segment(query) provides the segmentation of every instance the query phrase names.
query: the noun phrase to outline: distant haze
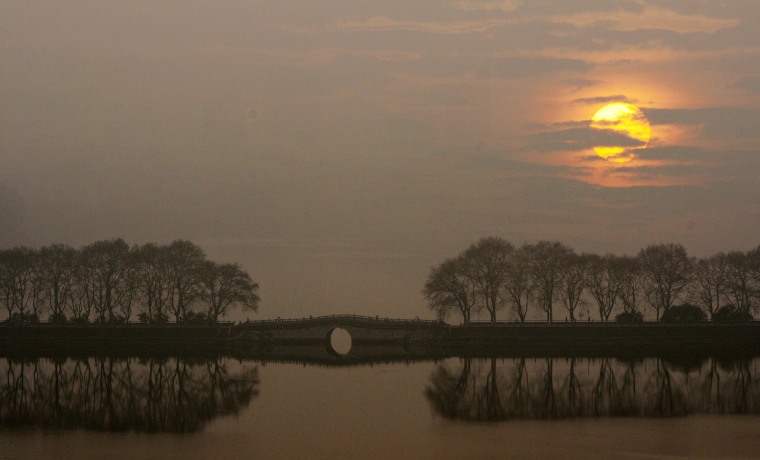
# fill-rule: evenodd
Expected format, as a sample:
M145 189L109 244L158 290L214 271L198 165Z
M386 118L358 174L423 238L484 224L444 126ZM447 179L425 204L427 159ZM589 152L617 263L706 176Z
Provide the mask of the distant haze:
M212 260L239 262L261 286L259 317L284 317L342 313L431 318L420 293L430 266L456 254L482 235L498 235L517 244L545 239L559 240L580 251L632 253L651 243L679 241L695 256L760 245L760 2L672 2L656 0L367 2L363 1L103 1L3 0L0 13L0 247L61 242L76 246L119 236L134 244L189 239L202 246ZM588 128L588 119L611 100L635 103L650 120L653 137L633 162L614 167L593 153L599 137Z

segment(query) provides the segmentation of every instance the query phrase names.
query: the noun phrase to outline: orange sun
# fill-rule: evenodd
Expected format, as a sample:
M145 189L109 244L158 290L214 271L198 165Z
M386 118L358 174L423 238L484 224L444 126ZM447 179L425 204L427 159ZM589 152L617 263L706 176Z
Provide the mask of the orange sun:
M645 148L649 141L651 132L649 122L643 113L635 106L629 103L615 102L604 106L593 115L590 126L595 129L610 131L628 138L639 144L634 146L612 145L600 145L594 146L594 151L601 157L609 161L621 163L630 161L635 158L635 150Z

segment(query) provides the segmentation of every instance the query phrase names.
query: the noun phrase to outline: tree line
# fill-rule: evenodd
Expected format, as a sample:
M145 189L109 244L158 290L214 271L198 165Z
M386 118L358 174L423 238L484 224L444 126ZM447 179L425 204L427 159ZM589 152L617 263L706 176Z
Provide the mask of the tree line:
M170 320L180 323L215 323L236 307L256 311L259 303L258 286L238 264L218 263L208 260L203 250L190 241L178 240L166 245L148 244L130 246L122 239L96 241L79 249L61 244L55 244L37 249L18 247L0 251L0 309L11 322L35 322L45 318L54 323L121 323L136 319L145 323L164 323Z
M559 241L541 241L516 247L506 240L498 237L485 237L472 244L458 255L447 259L431 269L422 292L430 308L442 320L453 314L460 316L464 323L470 323L473 313L486 312L491 322L496 322L498 312L507 311L509 319L524 323L531 313L545 317L549 323L555 320L555 312L569 322L594 320L608 322L614 313L613 319L623 322L642 322L646 313L652 313L656 321L671 322L706 321L731 322L752 320L760 305L760 246L750 251L722 252L706 258L690 257L683 246L675 243L651 245L639 251L635 256L601 255L590 253L579 253Z

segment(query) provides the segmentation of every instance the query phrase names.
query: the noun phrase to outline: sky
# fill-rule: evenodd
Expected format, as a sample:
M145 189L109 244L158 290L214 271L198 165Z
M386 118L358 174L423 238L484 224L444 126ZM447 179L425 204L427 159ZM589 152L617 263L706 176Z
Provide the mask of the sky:
M349 313L398 317L431 317L420 292L430 268L483 236L499 236L518 244L557 239L582 252L632 254L652 243L679 242L698 258L722 251L752 249L760 243L760 2L751 0L413 1L133 0L125 3L90 0L4 0L0 5L0 247L65 243L77 247L97 240L121 237L133 244L189 239L200 245L212 260L240 263L261 286L260 318ZM611 132L590 127L591 116L608 102L634 103L650 122L651 137L645 147L622 134L615 141L636 149L633 161L615 164L596 155L592 147L610 141Z

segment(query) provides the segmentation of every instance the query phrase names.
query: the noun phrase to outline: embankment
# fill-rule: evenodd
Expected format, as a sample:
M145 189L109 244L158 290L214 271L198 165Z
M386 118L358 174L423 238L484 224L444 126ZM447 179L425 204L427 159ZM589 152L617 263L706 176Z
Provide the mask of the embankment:
M254 331L242 331L231 324L211 325L178 325L174 324L158 325L128 324L78 325L73 324L59 325L42 323L30 325L0 325L0 353L7 355L96 355L100 354L159 355L169 355L186 354L210 356L224 354L235 349L235 344L246 344L257 343L261 341Z
M708 323L671 325L654 323L627 325L612 323L576 323L482 324L425 326L423 340L416 329L410 327L403 339L395 337L365 343L360 340L355 341L352 354L370 350L371 346L391 346L406 350L415 350L414 357L436 359L460 356L546 357L601 356L638 358L647 356L680 355L738 355L760 356L760 322L734 324L716 324ZM244 325L151 325L133 324L111 325L55 325L51 324L17 325L0 324L0 355L11 356L134 355L249 356L279 356L276 349L292 343L281 343L271 327ZM303 343L305 347L324 348L323 331L319 330L314 339ZM298 359L292 352L287 352L287 359Z
M557 323L550 325L544 323L474 324L449 327L443 338L444 349L455 355L497 354L503 356L648 356L674 353L705 354L745 354L757 355L760 351L760 322L723 324L706 323L678 324L645 323L632 325L612 323Z

